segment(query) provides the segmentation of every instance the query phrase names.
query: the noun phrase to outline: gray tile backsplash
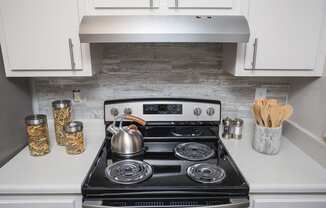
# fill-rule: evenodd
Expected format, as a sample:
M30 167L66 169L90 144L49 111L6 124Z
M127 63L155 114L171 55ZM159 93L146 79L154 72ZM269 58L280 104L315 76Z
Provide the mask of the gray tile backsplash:
M108 99L146 97L184 97L197 98L218 99L222 101L223 115L228 115L234 117L251 117L250 106L253 101L256 87L267 87L269 96L287 96L289 85L287 79L273 78L238 78L228 74L223 69L223 44L142 44L98 44L92 45L93 72L95 76L87 78L39 78L33 79L34 101L34 110L39 113L46 113L51 118L51 104L53 100L66 98L72 99L72 89L80 89L82 102L74 104L74 119L103 118L103 101Z

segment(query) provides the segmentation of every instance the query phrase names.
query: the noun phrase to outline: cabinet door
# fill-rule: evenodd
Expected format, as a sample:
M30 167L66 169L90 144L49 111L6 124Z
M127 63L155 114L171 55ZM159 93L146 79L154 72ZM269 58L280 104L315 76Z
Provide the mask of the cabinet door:
M169 8L182 9L232 9L234 1L235 0L169 0Z
M304 199L304 195L302 198L294 199L257 199L253 200L252 208L325 208L326 206L326 200L325 198L315 199Z
M1 0L0 3L0 38L6 69L12 71L68 71L81 69L81 51L79 37L78 0Z
M304 0L249 0L248 9L248 18L251 31L251 40L247 45L245 63L245 69L266 70L276 70L289 71L293 70L300 71L310 71L315 69L317 62L317 57L321 47L323 21L326 9L326 0L312 0L308 1Z
M1 196L0 199L0 208L81 208L82 204L81 206L82 201L81 196L59 195L12 195L8 196Z
M159 7L158 3L159 4L158 0L92 0L94 9L147 9L145 8L152 9L157 8Z

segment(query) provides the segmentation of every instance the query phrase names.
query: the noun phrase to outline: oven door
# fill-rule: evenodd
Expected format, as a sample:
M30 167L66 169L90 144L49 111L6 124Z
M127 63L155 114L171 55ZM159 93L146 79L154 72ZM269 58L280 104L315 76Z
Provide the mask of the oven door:
M84 200L83 204L83 208L119 208L123 207L138 208L158 208L156 207L165 208L187 208L185 207L193 208L249 208L249 202L248 198L188 198L163 198L159 199L159 198L154 199L146 198L141 199L123 199L125 200L117 199L110 199L98 200L94 199L88 200Z

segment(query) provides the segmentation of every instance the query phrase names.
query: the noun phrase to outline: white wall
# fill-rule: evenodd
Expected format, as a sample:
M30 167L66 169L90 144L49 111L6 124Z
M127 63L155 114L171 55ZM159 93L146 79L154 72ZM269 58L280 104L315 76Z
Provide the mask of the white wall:
M317 79L295 79L291 85L291 90L289 94L289 102L294 106L295 112L291 120L297 123L303 128L307 130L319 138L322 139L326 132L326 74L324 77ZM326 64L325 66L325 72L326 70Z
M24 79L20 78L10 79L6 78L5 75L1 51L0 49L0 133L0 167L4 164L26 145L27 139L25 135L24 124L24 117L28 114L32 114L32 99L31 92L29 84L29 80Z

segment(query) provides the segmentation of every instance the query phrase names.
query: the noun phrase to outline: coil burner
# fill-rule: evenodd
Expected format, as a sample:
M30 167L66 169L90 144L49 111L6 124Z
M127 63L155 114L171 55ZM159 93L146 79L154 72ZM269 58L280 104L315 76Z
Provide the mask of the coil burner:
M195 164L187 168L187 175L193 180L200 183L218 183L222 181L225 177L225 171L221 168L215 165L204 163L200 163L202 164Z
M194 142L191 142L187 143L182 143L176 146L174 150L175 151L175 155L180 158L191 161L201 161L206 160L212 158L215 154L214 150L210 147L206 145Z
M112 164L108 166L105 170L106 177L111 181L115 183L122 184L134 184L139 183L144 181L152 176L152 169L150 165L145 162L141 161L133 160L129 159L127 160L123 160Z

